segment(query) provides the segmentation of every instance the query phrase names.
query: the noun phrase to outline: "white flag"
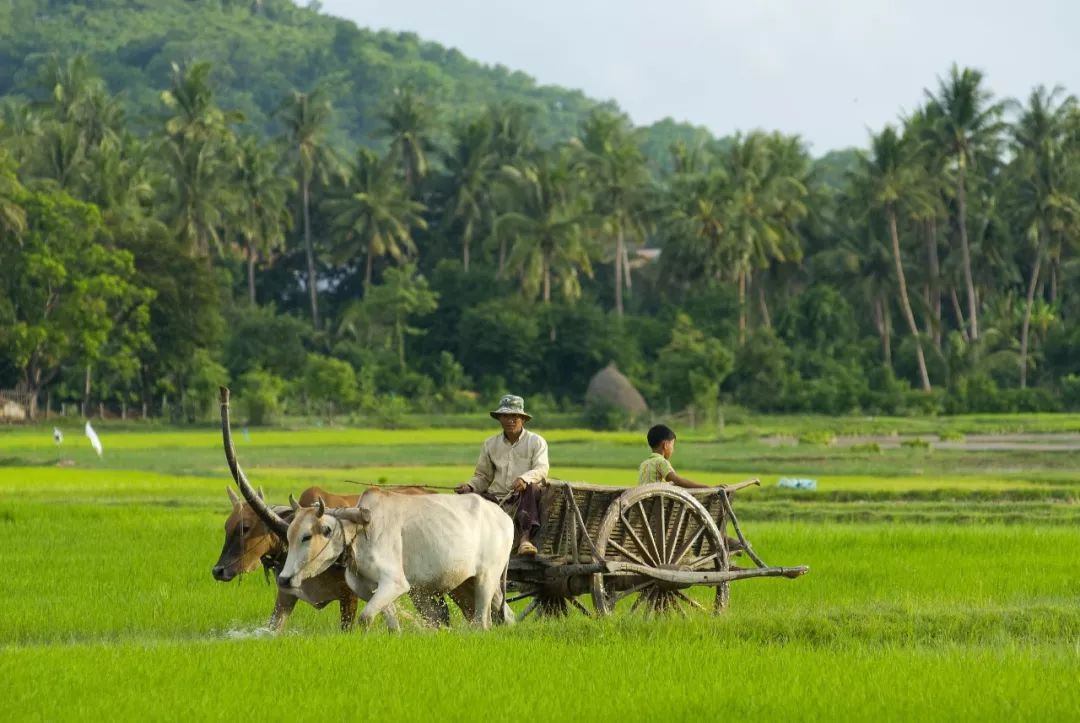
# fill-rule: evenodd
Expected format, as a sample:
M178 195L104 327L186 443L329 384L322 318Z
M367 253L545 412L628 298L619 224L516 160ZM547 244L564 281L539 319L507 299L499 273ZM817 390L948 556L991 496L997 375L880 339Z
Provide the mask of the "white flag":
M54 441L57 446L61 445L63 441L63 436L62 432L58 427L54 427L53 431L53 435Z
M100 457L103 453L103 448L100 440L91 425L89 421L87 421L85 427L85 434L89 439L92 446Z

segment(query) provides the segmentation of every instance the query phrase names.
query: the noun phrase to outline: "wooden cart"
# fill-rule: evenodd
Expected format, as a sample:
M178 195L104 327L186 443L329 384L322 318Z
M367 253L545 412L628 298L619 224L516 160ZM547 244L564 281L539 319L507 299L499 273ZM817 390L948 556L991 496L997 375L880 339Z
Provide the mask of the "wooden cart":
M623 609L648 615L668 611L684 612L703 606L683 591L698 584L715 588L714 612L727 607L731 581L754 577L797 577L808 572L808 567L769 567L757 556L745 538L731 506L731 496L739 488L758 483L754 481L724 488L690 490L667 484L654 484L625 488L553 480L548 483L541 500L542 524L533 541L539 550L536 556L512 556L508 574L508 601L531 599L519 618L535 613L560 616L573 607L587 615L593 614L577 597L590 593L596 614L606 615ZM732 557L743 553L755 566L742 568L732 565ZM730 526L734 538L725 534Z

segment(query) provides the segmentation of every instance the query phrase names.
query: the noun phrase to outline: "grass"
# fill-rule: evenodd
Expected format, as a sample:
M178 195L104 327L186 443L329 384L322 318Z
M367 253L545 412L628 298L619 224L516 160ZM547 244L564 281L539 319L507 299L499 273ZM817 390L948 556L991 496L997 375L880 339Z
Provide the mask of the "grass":
M811 574L796 580L750 580L733 584L731 608L723 615L643 621L635 618L536 620L485 634L470 630L426 631L411 623L399 638L380 629L344 636L335 632L337 611L298 606L286 635L259 640L274 592L258 573L226 585L209 576L223 540L227 479L217 437L203 432L117 432L101 461L82 450L62 450L70 466L56 467L56 450L14 433L0 436L0 541L6 577L0 591L0 686L9 720L286 718L302 720L350 717L510 720L535 714L554 719L627 720L729 718L756 720L1068 720L1080 709L1075 673L1080 667L1080 601L1074 562L1080 555L1076 484L1070 469L1048 463L1023 471L954 472L948 468L977 469L971 455L888 449L877 456L887 474L847 474L847 450L821 449L821 458L799 457L800 474L818 479L817 493L775 489L778 472L763 477L767 488L742 491L735 503L757 552L770 564L810 564ZM393 446L341 442L321 447L319 432L299 432L305 444L261 444L257 434L239 453L250 475L275 502L311 483L348 490L346 479L453 484L467 477L480 435L420 445L402 431L379 437ZM609 484L632 484L640 450L619 438L581 436L552 445L556 476ZM705 482L736 481L770 465L753 459L754 446L700 443L679 446L680 472ZM628 464L602 464L578 452L598 449L603 459L629 458ZM707 603L710 589L693 589L690 594ZM736 449L721 465L709 455ZM598 466L558 466L560 458ZM457 453L467 459L434 464Z

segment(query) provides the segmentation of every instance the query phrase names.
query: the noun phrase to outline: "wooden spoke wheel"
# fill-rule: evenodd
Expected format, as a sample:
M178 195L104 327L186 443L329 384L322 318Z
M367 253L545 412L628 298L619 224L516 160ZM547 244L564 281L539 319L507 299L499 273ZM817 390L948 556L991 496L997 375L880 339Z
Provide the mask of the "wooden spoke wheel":
M601 522L596 539L597 551L606 559L633 563L646 568L696 572L728 570L729 556L724 539L714 519L700 502L683 489L665 484L651 484L630 489L610 504ZM605 615L621 610L648 615L669 612L685 613L703 607L684 591L687 586L659 580L644 572L640 574L593 574L591 588L594 606L598 614ZM727 607L728 583L716 584L715 611Z

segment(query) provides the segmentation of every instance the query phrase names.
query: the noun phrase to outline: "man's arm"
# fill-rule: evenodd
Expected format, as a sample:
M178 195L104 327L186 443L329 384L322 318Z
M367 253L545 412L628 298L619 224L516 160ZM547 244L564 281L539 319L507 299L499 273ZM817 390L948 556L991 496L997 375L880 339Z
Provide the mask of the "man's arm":
M488 452L486 441L479 456L473 475L468 482L455 489L460 492L485 492L493 481L495 469L494 464Z
M531 468L519 476L515 481L515 489L520 491L528 484L539 484L545 481L549 472L548 446L546 440L539 435L534 435L535 447L532 451Z

